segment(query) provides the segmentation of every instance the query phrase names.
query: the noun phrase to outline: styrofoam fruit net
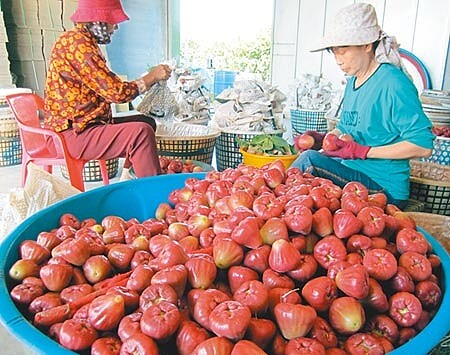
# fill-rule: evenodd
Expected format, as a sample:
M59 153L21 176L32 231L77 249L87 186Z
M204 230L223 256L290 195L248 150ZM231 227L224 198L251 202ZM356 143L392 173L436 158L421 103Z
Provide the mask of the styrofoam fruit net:
M171 139L179 137L182 138L196 137L213 136L218 136L220 132L209 127L200 125L180 123L175 123L166 125L165 124L161 124L157 126L156 135L157 138L169 138Z

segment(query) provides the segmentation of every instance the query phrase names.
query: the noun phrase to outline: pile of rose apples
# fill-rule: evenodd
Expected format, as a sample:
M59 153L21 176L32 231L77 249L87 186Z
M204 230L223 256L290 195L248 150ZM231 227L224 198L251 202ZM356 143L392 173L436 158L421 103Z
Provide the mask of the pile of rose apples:
M424 235L417 230L413 220L395 206L387 203L383 193L371 193L359 182L351 182L342 188L325 179L303 173L294 167L286 170L280 160L260 168L241 165L235 169L206 173L204 179L189 176L182 187L171 192L166 202L159 204L154 216L142 221L109 215L99 221L92 219L78 220L74 215L66 213L60 217L60 225L20 244L20 258L8 271L13 284L9 294L25 316L40 330L67 348L82 353L107 354L384 354L405 343L423 329L437 311L442 297L440 281L441 264Z
M432 128L432 132L437 136L448 138L450 138L450 126L433 126Z
M190 173L195 172L201 172L204 170L200 166L196 165L194 161L190 160L184 160L176 158L170 158L162 155L159 159L162 174Z

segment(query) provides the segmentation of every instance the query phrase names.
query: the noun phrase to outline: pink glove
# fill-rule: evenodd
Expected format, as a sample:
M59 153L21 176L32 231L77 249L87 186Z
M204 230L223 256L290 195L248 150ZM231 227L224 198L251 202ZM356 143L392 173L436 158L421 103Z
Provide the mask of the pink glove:
M323 154L330 157L336 157L344 159L359 159L366 160L368 152L371 148L370 146L366 146L359 144L354 141L344 141L339 138L336 142L338 149L330 151L323 151Z
M320 133L316 131L308 131L304 132L304 133L309 135L313 137L315 142L312 148L314 150L318 150L322 148L322 143L326 133Z

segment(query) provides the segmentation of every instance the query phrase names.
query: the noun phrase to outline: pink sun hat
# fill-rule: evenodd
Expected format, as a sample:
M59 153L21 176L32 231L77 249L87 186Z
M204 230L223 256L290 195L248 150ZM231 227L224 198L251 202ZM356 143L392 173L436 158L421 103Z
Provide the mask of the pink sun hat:
M129 19L126 13L125 13L119 0L79 0L77 8L70 18L74 22L78 23L83 22L103 22L111 24L117 24Z

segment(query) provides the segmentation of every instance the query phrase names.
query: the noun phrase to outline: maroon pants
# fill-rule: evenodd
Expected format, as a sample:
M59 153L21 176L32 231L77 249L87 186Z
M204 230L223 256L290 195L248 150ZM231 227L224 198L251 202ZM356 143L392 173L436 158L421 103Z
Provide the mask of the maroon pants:
M136 116L130 116L114 119L114 123L100 124L91 125L81 132L77 134L71 129L61 132L64 136L70 154L75 158L88 160L122 158L126 159L126 165L132 165L134 171L137 177L153 176L161 173L157 149L154 127L154 121L150 118L140 115Z

